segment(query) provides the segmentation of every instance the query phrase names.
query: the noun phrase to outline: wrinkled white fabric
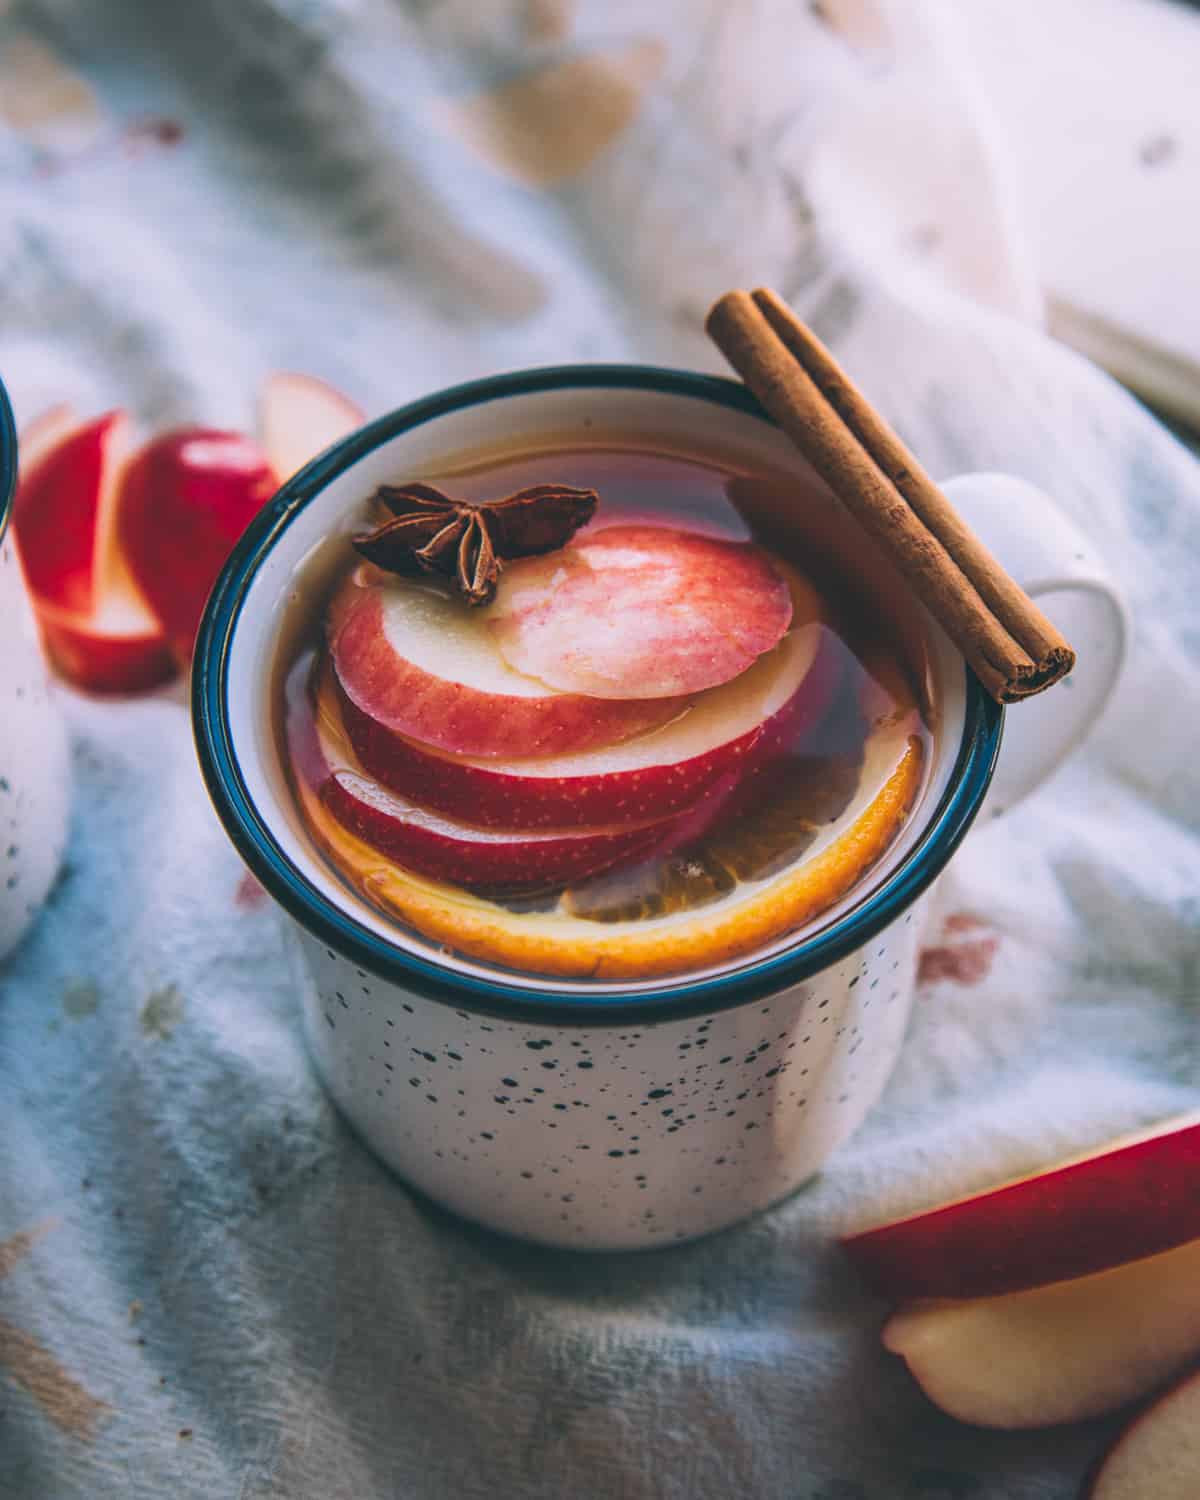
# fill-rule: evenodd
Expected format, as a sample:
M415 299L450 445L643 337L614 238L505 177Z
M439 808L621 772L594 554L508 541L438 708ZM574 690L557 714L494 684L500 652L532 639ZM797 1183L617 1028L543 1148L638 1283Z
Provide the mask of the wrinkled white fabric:
M0 366L23 418L57 398L94 410L123 402L151 427L186 418L247 427L261 376L283 366L321 374L377 412L451 382L515 366L583 359L633 359L719 369L700 328L707 301L730 285L773 283L813 321L936 474L1001 468L1041 483L1086 528L1131 596L1137 628L1127 690L1086 750L1029 803L970 837L939 889L910 1039L882 1106L818 1179L783 1207L711 1241L652 1256L569 1257L493 1240L414 1199L350 1138L313 1080L297 1032L291 950L270 908L257 902L203 795L181 691L130 704L64 696L74 741L74 823L66 870L35 930L0 975L0 1493L18 1500L240 1496L240 1500L475 1496L810 1500L1066 1500L1112 1424L1022 1435L969 1430L934 1411L877 1341L884 1308L862 1291L832 1241L839 1229L1025 1168L1196 1103L1200 892L1199 619L1200 475L1194 461L1119 388L1043 338L1005 166L942 8L855 0L640 5L617 0L206 0L170 8L142 0L12 0L0 10L0 66L45 71L40 120L0 87ZM558 130L553 150L514 126L517 115ZM559 67L531 91L506 84Z

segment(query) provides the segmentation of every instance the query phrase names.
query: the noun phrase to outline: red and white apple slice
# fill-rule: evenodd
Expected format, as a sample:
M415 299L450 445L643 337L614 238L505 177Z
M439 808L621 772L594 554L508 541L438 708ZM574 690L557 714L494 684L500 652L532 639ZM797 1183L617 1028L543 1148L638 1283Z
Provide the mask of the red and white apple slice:
M97 606L111 552L117 477L131 444L131 426L127 414L118 410L81 424L72 422L67 408L57 408L36 421L22 440L19 486L14 501L13 522L28 586L41 601L80 616L89 616Z
M118 498L117 524L120 543L136 585L163 626L173 650L185 665L189 660L206 599L226 558L250 521L276 489L275 475L257 442L239 433L202 428L183 428L153 438L130 461L124 470Z
M341 688L358 710L388 730L437 749L474 757L513 759L578 752L612 744L663 725L682 711L687 699L604 701L558 692L513 670L500 655L487 624L487 611L473 609L432 584L408 579L373 583L371 569L358 569L342 587L329 610L329 641Z
M363 713L342 694L343 719L354 751L365 769L381 783L427 806L484 827L530 829L597 825L627 826L683 811L719 780L744 768L774 722L787 726L791 744L816 722L828 704L836 676L836 655L823 641L823 627L814 623L787 634L779 646L731 683L710 691L665 727L613 746L574 754L500 764L429 750L401 737Z
M131 584L116 546L114 514L121 473L128 454L130 431L127 417L119 411L80 425L68 407L60 406L41 416L22 433L20 447L21 477L14 508L14 531L47 655L61 676L85 691L108 694L142 692L171 679L176 669L163 632Z
M1085 1491L1084 1500L1195 1500L1200 1494L1200 1371L1192 1371L1156 1399L1124 1428L1101 1461Z
M364 424L365 415L355 403L327 383L315 377L293 372L279 372L267 378L260 393L258 430L264 450L280 485L328 447Z
M479 892L496 894L545 889L582 879L661 846L669 847L673 835L698 836L701 831L694 813L629 828L574 830L532 833L490 831L455 822L380 787L356 765L328 694L321 693L316 715L307 691L311 659L302 660L288 678L286 719L288 750L294 773L317 795L342 827L397 864L422 875ZM714 813L720 797L714 792Z
M890 1298L985 1296L1092 1273L1138 1257L1156 1254L1200 1235L1200 1117L1199 1113L1172 1119L1036 1172L845 1238L842 1245L868 1283Z
M929 1399L954 1418L980 1426L1008 1429L1043 1427L1098 1416L1152 1391L1200 1354L1200 1239L1171 1250L1092 1275L996 1297L916 1302L897 1311L883 1328L883 1344L903 1359Z
M697 693L734 679L781 640L792 619L793 603L788 583L760 548L663 527L629 525L586 531L557 553L512 562L502 574L489 620L503 657L515 670L563 692L614 700L666 698Z

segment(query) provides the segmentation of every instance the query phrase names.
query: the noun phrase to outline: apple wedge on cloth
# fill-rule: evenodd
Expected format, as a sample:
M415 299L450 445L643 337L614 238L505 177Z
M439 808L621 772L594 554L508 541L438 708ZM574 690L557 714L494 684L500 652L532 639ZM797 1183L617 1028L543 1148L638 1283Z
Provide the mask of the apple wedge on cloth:
M267 376L259 393L257 434L280 485L324 450L362 425L366 419L362 410L346 396L319 378L300 373L284 371Z
M931 1401L962 1422L1002 1429L1042 1427L1099 1416L1153 1391L1200 1354L1200 1115L1189 1113L1023 1177L844 1238L843 1247L872 1287L902 1301L881 1332L885 1348L900 1356Z
M88 692L121 695L151 689L170 679L177 670L164 631L133 582L117 540L117 511L131 445L131 423L120 410L81 423L67 406L57 406L30 424L20 435L20 474L13 512L14 535L47 655L61 676Z

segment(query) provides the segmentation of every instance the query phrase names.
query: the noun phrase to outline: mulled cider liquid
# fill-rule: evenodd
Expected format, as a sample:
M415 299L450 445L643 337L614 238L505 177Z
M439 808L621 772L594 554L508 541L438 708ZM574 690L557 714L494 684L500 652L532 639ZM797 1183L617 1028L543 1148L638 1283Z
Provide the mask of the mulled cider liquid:
M814 925L862 886L908 819L928 776L935 719L925 630L893 581L865 558L851 528L794 479L717 452L623 444L617 434L550 434L536 448L460 455L432 471L394 476L397 485L419 480L459 499L480 503L539 485L564 484L598 492L598 512L574 541L612 531L645 547L661 532L665 568L693 566L673 538L682 534L764 557L794 604L786 634L732 679L649 706L662 714L622 726L610 699L597 700L598 744L538 739L528 755L506 738L454 748L480 708L485 736L526 679L489 676L489 605L472 610L437 577L384 577L353 550L348 537L368 524L369 499L308 565L285 622L273 683L273 727L304 828L342 883L395 926L398 940L416 936L454 955L530 975L627 983L729 966ZM398 698L385 696L390 657L361 631L369 659L345 663L331 649L337 621L371 589L385 597L387 649L416 672ZM567 710L589 698L529 680L513 724L546 694L548 724L575 726ZM420 734L444 700L447 706L441 743L410 734L403 711L421 700ZM627 632L636 606L625 599L613 627ZM574 641L562 639L568 681Z

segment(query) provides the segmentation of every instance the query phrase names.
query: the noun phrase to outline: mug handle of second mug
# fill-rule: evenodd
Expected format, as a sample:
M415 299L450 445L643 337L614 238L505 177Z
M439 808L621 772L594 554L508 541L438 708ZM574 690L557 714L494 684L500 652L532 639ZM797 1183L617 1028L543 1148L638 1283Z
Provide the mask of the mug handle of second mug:
M1131 630L1128 606L1097 551L1082 531L1045 493L1025 481L996 472L958 476L943 486L947 496L988 549L1045 612L1078 653L1071 674L1043 694L1007 708L1001 754L984 809L986 817L1000 815L1035 790L1087 736L1109 702L1121 676Z

